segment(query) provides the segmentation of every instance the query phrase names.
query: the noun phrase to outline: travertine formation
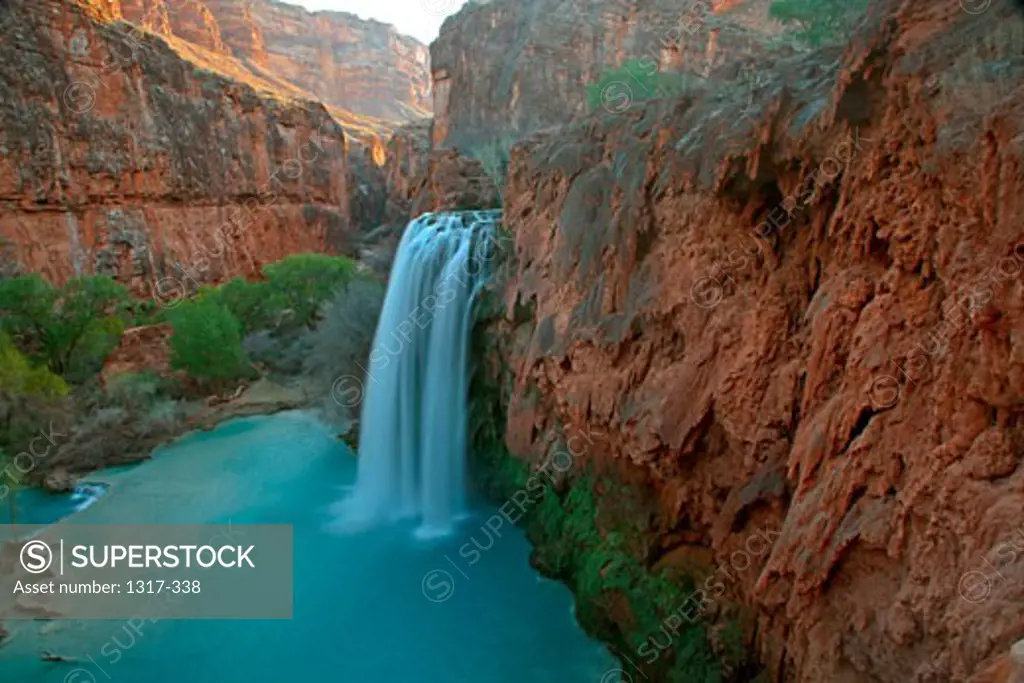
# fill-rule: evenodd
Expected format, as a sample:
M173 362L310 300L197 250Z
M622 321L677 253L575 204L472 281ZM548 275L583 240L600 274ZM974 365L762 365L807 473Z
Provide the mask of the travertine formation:
M137 291L171 303L200 282L258 273L262 265L299 251L351 251L345 160L347 147L341 129L320 104L282 102L260 96L247 86L209 73L197 72L157 38L123 24L105 24L103 12L58 0L11 0L0 11L0 30L6 38L0 45L0 238L5 270L35 271L58 282L76 274L110 273Z
M514 150L504 205L518 265L506 292L511 321L530 312L511 337L514 385L506 441L516 456L541 462L550 434L565 425L602 435L581 457L624 481L642 480L653 489L661 513L649 523L654 559L663 565L699 566L729 578L725 598L755 615L755 645L776 681L889 683L1012 680L1011 647L1024 636L1024 335L1024 20L1012 3L991 3L982 13L924 0L879 0L847 48L781 58L758 81L714 81L708 92L592 118L534 138ZM572 55L590 47L569 42L555 58L538 54L515 77L503 66L461 85L454 74L439 114L443 139L473 138L476 125L499 125L498 108L476 109L495 92L509 92L513 123L530 116L516 100L541 87L552 102L565 102L561 84L580 81ZM475 7L464 17L470 27L481 20L545 3ZM453 20L445 28L449 45L477 39ZM751 538L772 529L770 548L752 553Z

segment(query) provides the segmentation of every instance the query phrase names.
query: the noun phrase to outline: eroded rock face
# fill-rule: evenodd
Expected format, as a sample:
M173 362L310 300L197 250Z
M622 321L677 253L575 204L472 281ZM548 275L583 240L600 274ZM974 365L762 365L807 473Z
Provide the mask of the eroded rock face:
M169 324L160 324L127 329L122 336L117 347L105 359L100 378L104 386L109 386L111 380L119 375L136 374L147 372L160 377L170 376L172 372L170 345L169 341L173 333Z
M319 96L323 101L358 113L399 121L411 121L428 116L431 108L429 54L427 47L415 39L399 34L392 26L374 21L365 21L345 12L309 12L301 7L265 0L253 0L253 14L263 33L267 52L267 69ZM218 0L223 4L233 0Z
M429 137L431 123L427 121L400 127L378 154L371 148L364 150L362 159L349 165L358 169L358 183L352 187L353 217L357 206L361 209L361 225L374 228L363 232L361 257L383 275L387 273L403 230L410 221L424 213L436 211L498 208L501 204L500 194L493 178L489 176L480 162L451 150L431 151ZM374 155L384 162L378 166L374 160Z
M431 104L428 48L413 38L399 34L394 27L343 12L310 12L299 6L268 0L79 0L114 18L121 18L160 35L175 36L213 52L233 56L259 66L330 104L355 113L397 121L409 121L429 115Z
M468 3L444 24L439 37L431 46L431 62L434 82L434 146L470 147L500 135L515 136L575 120L587 114L587 86L597 83L606 71L629 60L640 60L645 72L676 72L681 87L699 83L704 75L733 67L765 51L765 42L778 30L767 19L768 0L752 0L740 6L719 0L519 0L498 0L486 4ZM604 108L621 113L647 95L638 81L617 84L602 95Z
M510 337L515 382L507 422L507 446L520 457L540 462L550 433L568 424L601 435L581 456L607 470L639 473L656 492L655 559L668 563L699 557L712 571L727 570L727 598L750 609L757 619L756 646L777 681L973 682L1010 680L1011 648L1024 634L1024 467L1024 172L1024 74L1018 54L1024 23L1008 2L971 15L954 3L897 0L877 3L849 49L789 58L770 68L753 101L723 83L716 93L590 119L514 149L504 218L514 237L518 269L506 290L508 311L533 311ZM750 540L763 529L773 529L770 546L751 556ZM537 86L558 76L539 67ZM475 12L516 11L498 4ZM452 130L463 114L449 109Z
M137 25L148 31L164 35L173 35L215 52L228 53L228 48L223 39L217 19L208 5L201 0L120 0L120 18ZM115 16L117 12L116 4L111 3L114 8Z
M267 70L279 78L321 98L326 103L358 114L403 122L429 116L431 102L428 48L414 39L397 33L392 26L341 12L311 12L294 5L268 0L77 0L112 19L123 19L154 33L180 38L210 51L233 56Z
M98 23L95 10L56 0L11 0L0 13L5 40L0 46L0 224L6 270L35 271L58 283L76 274L110 274L140 293L172 302L201 282L257 273L263 265L298 251L351 251L345 165L346 145L342 130L319 104L288 104L262 98L247 86L210 74L197 73L157 38L123 24Z

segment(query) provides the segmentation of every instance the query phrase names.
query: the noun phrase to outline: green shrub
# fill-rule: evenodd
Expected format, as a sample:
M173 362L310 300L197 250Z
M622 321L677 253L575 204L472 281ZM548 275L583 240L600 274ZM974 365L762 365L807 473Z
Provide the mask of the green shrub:
M20 452L63 404L71 389L61 377L51 372L44 366L36 366L20 352L6 334L0 331L0 447L14 453Z
M256 330L274 327L274 323L286 306L284 298L272 292L265 282L250 282L241 277L237 277L216 288L202 289L201 296L212 300L226 307L240 323L244 334L249 334Z
M128 305L128 326L133 327L140 327L154 325L163 322L166 309L159 305L152 299L134 299Z
M64 380L44 367L33 366L29 360L16 348L7 335L0 333L0 394L7 403L18 397L38 396L51 398L66 397L69 393L69 388Z
M61 288L54 287L35 274L0 281L0 311L3 327L31 357L46 364L54 373L75 378L99 371L105 357L117 344L124 327L128 298L126 290L106 275L71 279Z
M587 89L587 104L591 111L605 110L614 113L619 113L631 107L635 103L663 97L677 96L693 89L698 77L684 72L662 72L657 63L651 57L627 60L620 67L606 71L597 83L591 84Z
M265 282L250 282L238 277L219 287L201 289L200 298L209 299L226 307L239 321L245 335L261 330L286 333L308 329L316 320L319 309L339 289L351 280L356 270L356 263L348 258L315 253L288 256L281 261L264 267Z
M847 37L859 19L863 16L867 6L867 0L775 0L770 8L770 16L775 19L794 28L796 37L813 46L838 42Z
M308 326L313 323L320 308L339 288L347 283L355 275L356 265L352 259L315 253L288 256L281 261L264 267L264 272L272 301L284 304L282 315L289 311L290 321L284 324L299 327Z
M172 367L186 371L189 377L215 390L222 388L233 382L252 375L252 369L242 347L241 325L226 307L210 299L200 298L186 301L171 311L169 316L173 332L170 342Z

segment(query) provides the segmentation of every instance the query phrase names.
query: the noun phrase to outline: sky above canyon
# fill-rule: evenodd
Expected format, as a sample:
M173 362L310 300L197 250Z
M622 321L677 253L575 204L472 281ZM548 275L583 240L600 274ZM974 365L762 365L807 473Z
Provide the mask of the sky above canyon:
M427 44L434 40L445 17L456 12L467 0L286 0L290 2L300 4L313 11L328 10L349 12L366 19L373 19L392 24L402 33L412 36Z

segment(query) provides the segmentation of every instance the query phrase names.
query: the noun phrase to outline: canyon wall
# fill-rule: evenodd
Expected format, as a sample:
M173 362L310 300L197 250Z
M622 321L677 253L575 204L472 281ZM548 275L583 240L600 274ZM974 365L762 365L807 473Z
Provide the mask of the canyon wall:
M360 259L386 277L403 230L411 220L427 212L440 211L499 208L501 204L500 192L495 182L478 160L462 155L451 149L431 150L429 136L431 125L429 120L400 127L376 153L377 158L384 161L378 165L373 159L374 151L367 151L360 161L350 164L359 180L353 181L351 205L355 222L370 229L361 232Z
M743 3L716 0L532 0L527 2L500 0L486 4L469 3L444 23L438 39L431 45L431 61L434 83L434 146L473 146L497 137L512 137L575 120L587 114L587 87L598 82L604 72L629 60L639 60L642 68L673 74L684 88L721 69L736 69L745 61L764 54L778 29L767 17L767 0L753 0ZM641 82L629 79L600 94L604 108L618 112L649 96Z
M6 38L0 46L0 238L4 272L35 271L57 283L77 274L110 273L140 293L174 301L201 282L258 273L262 265L303 250L353 252L346 175L346 140L340 127L319 103L287 103L261 96L246 85L197 69L177 56L162 40L125 24L109 24L110 7L84 6L60 0L11 0L0 7L0 30Z
M309 12L301 8L269 0L256 0L253 4L253 13L264 34L267 54L266 66L272 72L315 94L325 102L361 114L398 121L413 121L430 115L431 106L429 56L427 47L413 38L399 34L392 26L374 21L365 21L345 12Z
M657 514L636 522L649 527L651 563L663 567L700 567L693 598L711 620L726 602L754 614L753 644L775 680L812 683L1010 682L1010 648L1024 637L1024 561L1024 298L1024 19L1012 2L985 3L981 12L924 0L878 0L847 47L788 56L766 66L756 82L720 82L693 95L586 119L561 130L538 134L513 150L504 205L516 259L506 289L508 364L513 377L505 440L513 455L539 466L563 424L600 437L581 449L583 464L652 490ZM531 69L478 72L452 65L448 46L485 40L479 22L511 20L509 44L536 51L526 31L517 15L541 2L480 6L463 12L469 31L450 21L434 56L448 104L437 111L443 140L504 120L497 107L476 109L506 92L513 126L532 126L557 117L567 95L558 84L581 79L573 54L601 43L565 43L557 58L535 57ZM532 115L518 102L546 97L557 107ZM620 607L610 615L626 628L630 613ZM701 572L724 585L713 592Z
M159 35L176 37L215 53L233 56L248 65L258 77L280 79L332 105L360 115L404 122L429 116L431 104L428 48L413 38L399 34L393 26L342 12L311 12L299 6L270 0L81 0L100 7L112 17L121 18Z

